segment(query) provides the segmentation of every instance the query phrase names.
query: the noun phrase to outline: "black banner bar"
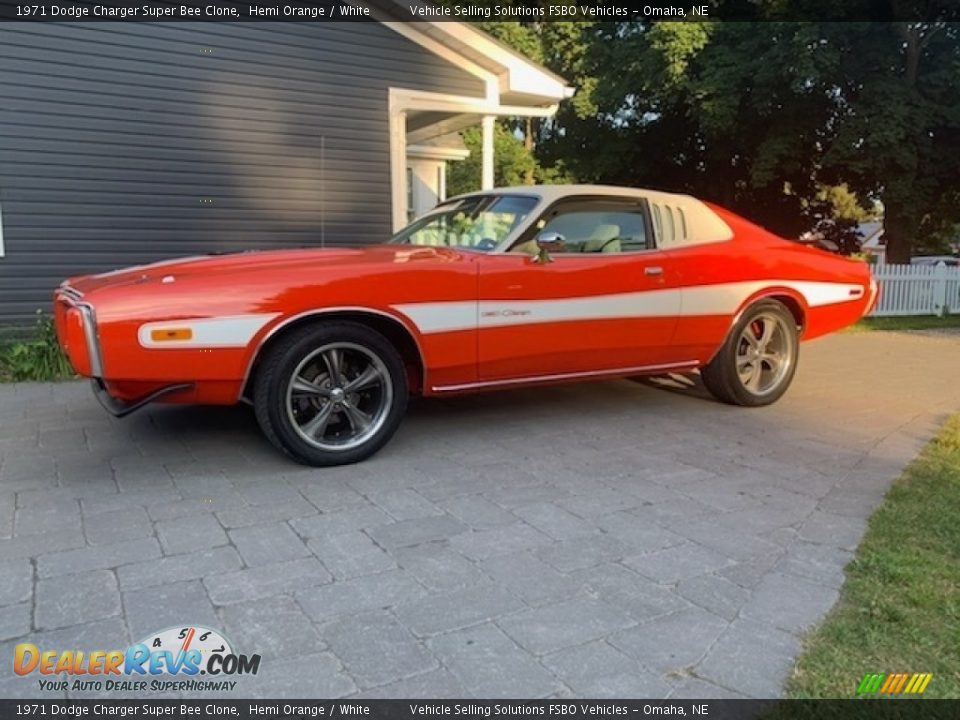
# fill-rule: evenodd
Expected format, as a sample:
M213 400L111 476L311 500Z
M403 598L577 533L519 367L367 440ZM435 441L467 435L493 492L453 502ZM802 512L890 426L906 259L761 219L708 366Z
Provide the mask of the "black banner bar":
M777 720L861 720L884 718L938 720L952 720L960 714L960 700L886 699L800 701L752 700L589 700L563 699L533 701L525 700L230 700L106 700L0 700L0 716L6 720L17 718L228 718L235 720L261 720L265 718L313 718L319 720L479 720L519 720L523 718L548 718L552 720L629 720L633 718L664 717L703 718L707 720L743 720L749 718Z
M786 0L777 3L746 0L549 0L322 0L318 2L255 0L244 2L233 0L101 0L18 1L0 0L0 21L55 22L168 22L179 21L202 22L358 22L374 20L417 21L467 21L499 20L529 22L583 22L628 21L663 22L695 20L758 21L960 21L960 1L948 0Z

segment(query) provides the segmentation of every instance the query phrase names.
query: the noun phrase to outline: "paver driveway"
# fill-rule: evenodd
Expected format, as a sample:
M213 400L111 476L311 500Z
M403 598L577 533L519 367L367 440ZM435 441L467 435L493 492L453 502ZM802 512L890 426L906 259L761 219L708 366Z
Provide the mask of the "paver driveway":
M796 384L780 404L760 411L731 408L701 398L702 390L619 381L418 403L393 442L371 462L319 471L289 464L264 443L248 409L153 408L118 422L101 411L83 384L0 386L0 697L37 695L36 681L11 676L12 648L19 637L49 649L118 648L172 624L199 623L221 629L239 650L264 656L260 675L240 681L239 696L694 696L776 696L799 648L798 637L835 602L844 566L890 482L960 402L960 339L900 334L845 334L804 345Z

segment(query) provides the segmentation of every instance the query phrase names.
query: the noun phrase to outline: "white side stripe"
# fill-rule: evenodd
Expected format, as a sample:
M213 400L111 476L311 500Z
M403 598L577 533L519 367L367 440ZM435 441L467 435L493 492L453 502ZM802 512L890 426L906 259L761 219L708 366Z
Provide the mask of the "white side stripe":
M265 313L221 317L205 319L191 319L146 323L139 328L138 337L140 345L147 348L211 348L246 347L257 333L280 313ZM178 330L187 329L191 331L190 339L156 341L151 337L155 331Z
M864 288L858 284L837 283L809 281L771 280L769 281L747 281L732 283L686 287L682 289L682 316L721 315L733 314L748 297L765 288L780 287L790 288L804 297L808 306L813 307L855 300L862 296Z
M405 315L425 334L484 328L567 321L651 317L733 315L748 297L765 288L782 287L790 288L803 296L810 307L860 300L864 294L864 286L857 284L784 280L740 281L739 282L584 297L535 300L458 301L414 303L395 305L394 309Z
M472 329L476 327L477 312L477 301L448 301L446 302L432 302L401 304L392 306L392 308L408 316L422 333L433 333L448 332L466 329Z

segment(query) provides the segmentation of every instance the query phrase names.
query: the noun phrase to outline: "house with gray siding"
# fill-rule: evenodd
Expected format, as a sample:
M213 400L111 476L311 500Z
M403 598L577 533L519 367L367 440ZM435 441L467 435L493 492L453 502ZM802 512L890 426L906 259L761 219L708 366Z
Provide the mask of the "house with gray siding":
M550 116L572 91L562 80L463 22L401 22L378 0L373 21L349 23L240 22L110 23L22 23L0 25L0 326L31 323L37 308L48 309L52 290L67 276L104 271L170 257L261 248L378 243L443 196L443 164L466 156L455 132L475 123L484 127L482 187L493 186L493 122L499 116Z

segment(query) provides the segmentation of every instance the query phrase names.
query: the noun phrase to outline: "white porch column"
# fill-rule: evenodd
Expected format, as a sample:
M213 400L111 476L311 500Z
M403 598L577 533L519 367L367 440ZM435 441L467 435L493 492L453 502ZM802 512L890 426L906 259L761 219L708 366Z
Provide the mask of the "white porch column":
M483 117L481 122L482 134L482 155L481 178L481 190L489 190L494 188L494 139L495 117L487 115Z
M407 164L406 121L406 113L392 106L391 101L390 118L390 171L391 193L391 213L392 227L394 232L398 231L408 223L407 210L407 177L406 168Z

